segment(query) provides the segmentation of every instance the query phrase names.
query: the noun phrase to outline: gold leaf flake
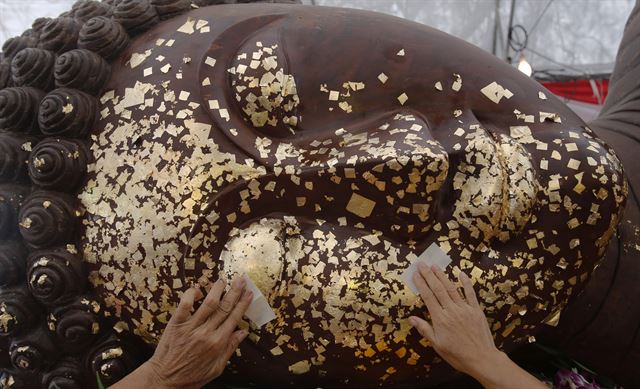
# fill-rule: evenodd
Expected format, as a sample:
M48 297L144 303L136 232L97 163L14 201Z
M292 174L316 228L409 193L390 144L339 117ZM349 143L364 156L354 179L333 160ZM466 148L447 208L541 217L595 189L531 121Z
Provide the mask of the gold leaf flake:
M339 102L338 105L342 110L348 113L351 113L352 111L352 106L345 101L341 101L343 102Z
M164 73L166 73L171 69L171 65L167 63L167 64L160 68L160 70Z
M544 323L550 326L555 327L558 325L560 318L561 312L562 311L558 310L549 315L548 317L543 320Z
M290 365L288 368L291 373L298 375L307 373L310 369L310 362L307 360L303 360Z
M329 93L328 99L331 101L337 101L339 98L339 92L334 90L331 90Z
M376 202L369 199L354 192L351 197L346 207L346 210L360 217L365 218L370 216L376 204Z
M210 23L207 20L199 19L195 25L195 28L199 30L204 27L208 25Z
M263 127L267 122L269 118L268 116L268 112L266 111L262 111L258 112L254 112L251 114L251 118L252 124L256 127Z
M456 91L456 92L460 90L462 86L462 79L460 75L455 73L453 75L455 79L453 83L452 84L452 90Z
M548 160L544 159L541 159L540 164L540 168L544 170L548 170Z
M19 225L26 229L28 229L31 227L32 221L30 218L26 217L19 223Z
M545 121L551 121L557 123L561 123L561 119L559 115L556 113L552 113L539 111L539 119L540 123L544 122Z
M558 267L564 270L565 269L567 268L569 264L568 263L563 256L558 262L556 265Z
M567 168L568 167L572 169L577 170L579 167L581 162L578 160L571 158L567 164Z
M211 57L207 56L205 60L205 64L211 67L214 67L216 63L216 59L215 59Z
M437 82L436 82L434 86L436 90L441 91L443 90L443 87L441 82L439 81Z
M517 139L518 138L530 136L532 135L530 128L527 126L511 126L510 128L509 126L510 132L510 136Z
M495 103L498 104L502 98L508 99L512 97L513 93L507 89L503 87L494 81L488 85L481 89L481 94L482 93L488 98Z
M388 79L388 76L384 73L380 73L377 78L383 84L385 84Z
M405 51L406 50L402 49L400 50L395 54L398 56L405 56Z
M548 99L547 98L546 96L543 92L539 91L541 92L538 92L538 95L539 99L544 100Z
M67 114L72 112L74 108L72 104L69 103L65 105L62 110L63 113Z
M180 27L176 31L179 32L187 34L191 34L195 33L194 26L196 22L194 18L188 17L186 22Z
M129 59L130 66L132 69L138 66L147 59L147 57L151 54L152 50L147 50L143 53L133 53L131 56L130 61Z
M184 91L185 90L181 91L178 98L182 101L186 101L189 97L190 96L190 92Z
M149 68L145 68L143 72L143 76L146 77L152 74L153 72L153 68L151 67L147 67Z
M577 218L572 218L567 222L567 226L571 229L577 228L576 227L580 224Z
M400 103L402 105L406 104L405 103L408 99L408 97L406 93L403 93L397 97L397 99Z

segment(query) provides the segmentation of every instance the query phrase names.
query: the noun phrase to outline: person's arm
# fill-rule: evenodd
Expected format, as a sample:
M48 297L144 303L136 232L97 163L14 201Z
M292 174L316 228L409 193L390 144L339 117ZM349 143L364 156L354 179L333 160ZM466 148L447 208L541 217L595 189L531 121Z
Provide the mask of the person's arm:
M478 302L470 280L464 273L460 272L460 278L464 291L464 297L459 293L457 288L440 269L420 263L414 276L414 280L431 316L431 323L413 315L408 320L431 344L437 353L454 368L473 377L487 389L549 389L546 385L518 366L504 353L497 348L485 316Z
M109 389L145 389L150 388L163 389L199 388L221 375L228 361L241 342L249 333L245 330L235 330L238 324L252 300L252 291L245 291L245 280L237 277L230 290L221 298L225 288L225 282L219 279L212 287L202 304L195 313L191 314L195 301L203 297L197 289L191 288L184 293L176 310L170 320L152 357L137 369L116 384L112 385Z

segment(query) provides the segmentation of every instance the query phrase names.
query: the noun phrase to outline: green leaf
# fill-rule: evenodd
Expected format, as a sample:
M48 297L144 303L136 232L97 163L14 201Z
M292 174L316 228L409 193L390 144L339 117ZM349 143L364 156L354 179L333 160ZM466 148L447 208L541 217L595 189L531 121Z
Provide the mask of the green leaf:
M98 387L100 389L105 389L103 384L101 380L98 372L96 372L96 376Z

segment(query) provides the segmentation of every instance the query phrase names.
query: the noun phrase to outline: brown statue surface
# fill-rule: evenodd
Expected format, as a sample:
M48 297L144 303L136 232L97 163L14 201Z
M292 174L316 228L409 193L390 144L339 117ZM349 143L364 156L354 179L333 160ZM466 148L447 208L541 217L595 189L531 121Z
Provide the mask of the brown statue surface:
M570 296L586 282L615 228L626 191L618 158L567 108L532 81L478 49L435 30L403 20L367 12L298 6L255 5L197 10L168 21L135 40L113 66L114 73L101 100L101 118L91 135L90 147L95 160L82 194L85 257L92 271L90 278L106 305L127 328L151 342L156 342L181 292L193 281L206 282L238 272L247 272L266 295L278 318L253 334L253 342L242 346L229 371L238 382L306 382L310 379L334 385L409 383L429 377L436 383L451 372L427 344L411 333L404 318L424 308L399 279L400 272L432 242L437 242L454 260L450 271L471 273L500 346L508 349L531 338L543 323L555 320Z

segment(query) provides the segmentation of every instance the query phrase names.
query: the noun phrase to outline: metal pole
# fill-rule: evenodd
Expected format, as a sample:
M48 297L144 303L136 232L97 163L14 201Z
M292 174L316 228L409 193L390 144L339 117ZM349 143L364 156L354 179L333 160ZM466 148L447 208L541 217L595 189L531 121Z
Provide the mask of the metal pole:
M511 0L511 7L510 12L509 23L507 31L507 41L505 47L505 59L508 63L512 64L512 60L510 56L510 51L511 33L512 29L515 10L515 6L516 0Z
M497 53L497 43L499 31L499 16L500 0L495 0L494 24L494 30L492 46L492 52L495 56Z

